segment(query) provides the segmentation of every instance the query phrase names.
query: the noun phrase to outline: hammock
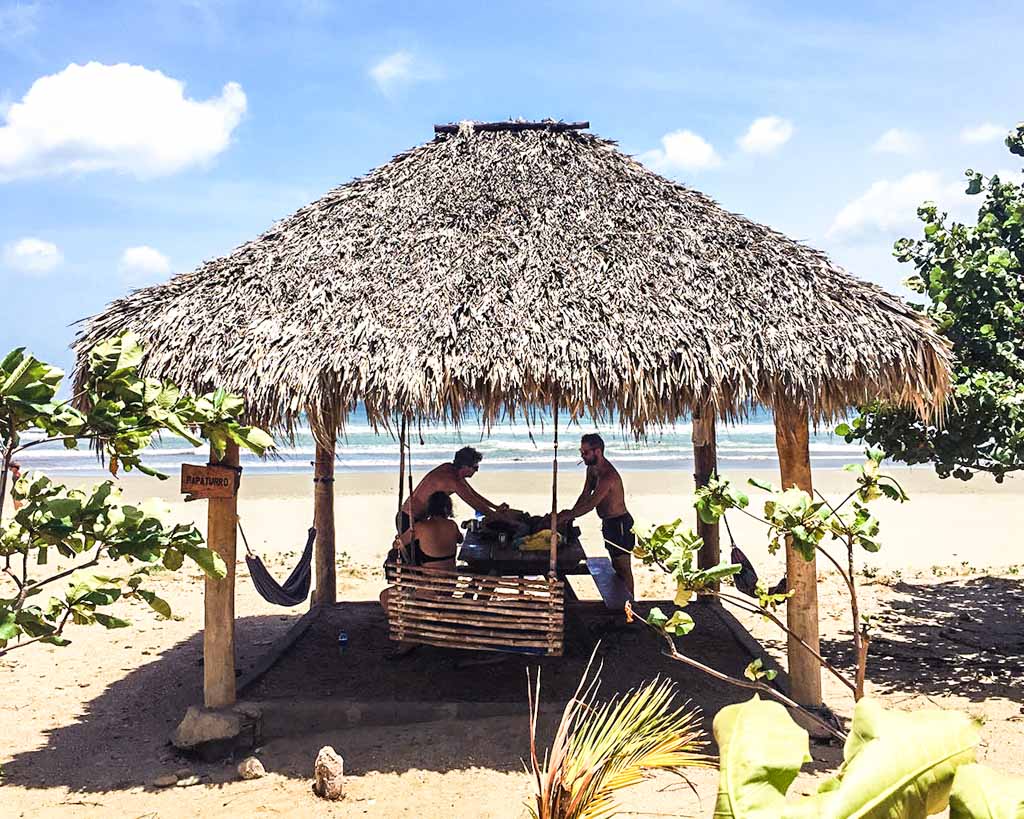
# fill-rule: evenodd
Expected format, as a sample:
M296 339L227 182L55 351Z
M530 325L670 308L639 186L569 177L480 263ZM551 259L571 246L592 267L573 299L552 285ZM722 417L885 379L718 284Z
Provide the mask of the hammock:
M270 603L287 607L295 606L303 602L309 594L311 579L311 563L316 532L315 528L309 528L307 542L299 562L283 584L279 584L265 567L260 557L251 550L239 520L239 529L247 552L246 561L253 583L260 596Z
M730 556L732 564L739 564L742 568L733 578L734 587L742 593L752 597L757 597L758 574L752 564L736 543L724 513L721 518L725 525L727 534L730 540L731 552ZM779 582L767 590L769 594L786 593L786 577L784 576Z

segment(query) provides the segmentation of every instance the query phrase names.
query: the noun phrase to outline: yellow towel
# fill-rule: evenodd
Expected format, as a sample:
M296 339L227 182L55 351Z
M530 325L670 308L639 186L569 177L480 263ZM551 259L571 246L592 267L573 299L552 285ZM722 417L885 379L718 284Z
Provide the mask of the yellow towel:
M525 551L541 551L550 549L551 533L551 529L544 529L525 538L519 546L520 550Z

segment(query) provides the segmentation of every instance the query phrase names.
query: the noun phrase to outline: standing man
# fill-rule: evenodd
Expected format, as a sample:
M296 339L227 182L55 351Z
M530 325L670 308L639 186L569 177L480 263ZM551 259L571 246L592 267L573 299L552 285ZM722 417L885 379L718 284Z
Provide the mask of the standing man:
M623 483L617 470L605 457L605 443L599 434L593 433L581 436L580 455L587 468L585 485L578 499L572 508L558 513L559 524L582 516L595 509L602 521L602 534L615 572L624 582L631 596L635 593L631 566L631 554L635 544L634 521L625 504Z

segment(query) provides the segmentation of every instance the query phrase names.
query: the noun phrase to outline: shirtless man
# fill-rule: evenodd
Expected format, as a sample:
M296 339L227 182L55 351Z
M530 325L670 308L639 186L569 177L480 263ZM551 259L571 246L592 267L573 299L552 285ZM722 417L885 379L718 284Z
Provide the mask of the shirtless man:
M631 568L631 552L635 545L634 520L626 508L624 497L624 487L619 473L605 457L605 443L599 434L582 435L580 450L582 460L587 466L587 476L583 490L573 507L558 514L559 524L582 516L595 509L602 521L602 534L615 572L624 582L630 594L634 594L634 583Z
M507 505L498 506L477 493L468 483L468 479L478 471L482 456L476 449L465 447L456 452L452 462L439 465L426 474L403 505L399 518L396 522L399 533L403 533L410 528L410 513L413 520L419 521L425 517L430 496L436 492L442 492L448 496L455 494L476 511L485 514L496 514L500 517L503 512L508 509Z

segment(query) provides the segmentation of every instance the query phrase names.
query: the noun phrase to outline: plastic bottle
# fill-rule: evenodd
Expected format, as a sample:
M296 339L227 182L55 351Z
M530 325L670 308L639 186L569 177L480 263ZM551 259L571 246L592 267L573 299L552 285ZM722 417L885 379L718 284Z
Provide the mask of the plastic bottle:
M338 633L338 644L339 654L343 654L348 644L348 635L346 631L343 630Z

